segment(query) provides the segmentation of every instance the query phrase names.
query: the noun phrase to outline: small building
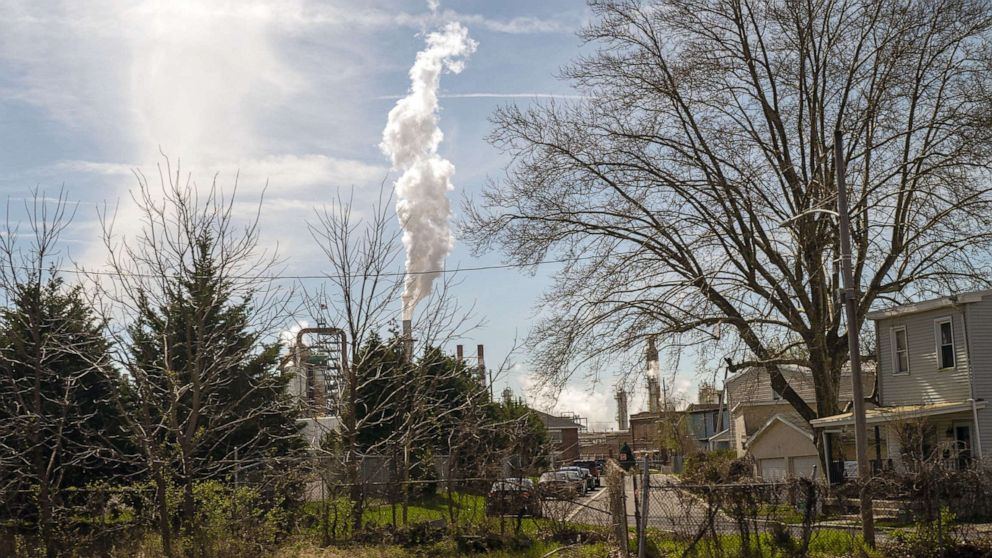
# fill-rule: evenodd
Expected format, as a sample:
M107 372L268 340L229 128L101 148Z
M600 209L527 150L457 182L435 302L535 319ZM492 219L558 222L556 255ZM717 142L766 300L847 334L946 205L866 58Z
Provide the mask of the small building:
M625 430L621 431L593 432L579 432L579 453L581 459L620 459L620 449L625 443L629 446L632 443L630 431Z
M715 440L711 444L711 439L727 428L730 415L726 405L719 402L719 393L707 384L701 384L699 392L700 403L692 403L682 410L676 410L660 405L663 410L636 413L630 417L631 448L637 453L656 454L666 463L672 456L684 456L691 453L729 447L726 441Z
M983 457L983 448L992 447L992 411L987 410L987 402L992 396L992 343L987 342L992 336L992 289L959 294L870 312L867 317L874 321L878 356L878 380L877 405L865 410L869 431L869 453L876 466L903 469L914 458L938 458L953 466L965 466L974 459ZM850 411L838 415L816 419L812 423L825 439L853 459L853 417Z
M750 367L727 379L725 388L730 415L728 432L715 435L716 441L728 439L729 445L740 457L751 456L755 461L755 475L766 480L777 480L788 477L820 475L822 471L812 426L772 388L768 370L762 367ZM811 372L804 367L781 365L779 369L792 389L815 411L817 407ZM849 368L842 372L839 399L846 403L851 401L851 377ZM872 393L874 388L874 370L869 366L865 366L862 382L866 393Z
M661 440L659 422L661 419L661 412L656 412L645 411L632 414L629 418L630 430L630 447L637 454L658 452L661 448Z
M532 409L529 411L534 413L541 421L547 431L549 439L552 443L554 453L550 456L554 464L569 463L579 459L580 453L579 436L581 432L586 430L586 426L582 423L583 418L572 415L565 415L557 416Z

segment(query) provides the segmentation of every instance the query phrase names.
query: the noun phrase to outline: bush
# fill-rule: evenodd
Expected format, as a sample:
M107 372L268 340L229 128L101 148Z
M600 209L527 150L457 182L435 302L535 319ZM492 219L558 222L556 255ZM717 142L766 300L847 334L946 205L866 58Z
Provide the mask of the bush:
M682 478L683 482L691 484L719 484L739 481L751 477L753 469L747 460L738 458L733 450L720 450L712 452L698 452L690 455L686 458Z

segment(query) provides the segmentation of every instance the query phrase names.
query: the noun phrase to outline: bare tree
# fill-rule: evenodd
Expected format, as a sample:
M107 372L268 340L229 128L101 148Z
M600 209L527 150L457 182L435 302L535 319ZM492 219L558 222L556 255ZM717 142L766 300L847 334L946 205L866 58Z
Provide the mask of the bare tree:
M440 349L475 329L480 322L472 317L472 309L461 306L450 292L458 279L447 273L424 302L412 325L412 340L405 339L395 327L404 276L400 269L402 252L398 231L392 226L389 192L384 188L361 223L355 223L353 200L339 197L333 205L318 212L309 229L328 260L327 284L307 297L316 321L344 329L354 361L342 371L338 429L341 446L322 452L325 460L342 460L331 469L344 471L343 479L350 488L352 528L359 529L366 496L362 472L364 464L386 458L399 465L397 484L401 492L403 522L411 493L411 473L415 467L434 469L434 463L418 463L418 459L442 447L456 454L467 447L473 437L485 436L488 426L502 420L491 413L490 400L484 372L481 376L462 363L456 363ZM406 360L407 342L415 343L416 348ZM462 456L447 457L452 469ZM391 331L392 341L383 341Z
M989 125L992 78L988 4L973 0L757 2L742 0L597 0L590 3L595 19L581 34L591 49L563 73L587 99L568 103L552 102L527 109L509 106L496 111L491 141L512 157L506 177L487 188L481 204L467 204L465 230L479 252L500 247L514 263L533 264L552 254L568 260L543 302L547 313L532 335L537 370L559 386L581 365L622 354L648 335L659 335L676 347L699 347L708 358L730 356L733 370L752 365L767 367L774 387L806 420L837 413L841 369L848 355L846 327L862 327L867 310L883 302L901 301L934 291L990 284L986 272L992 235L992 206L988 181L992 129ZM857 324L844 324L838 299L838 237L831 143L835 128L846 135L856 284L861 285ZM817 400L810 406L792 389L777 367L795 363L811 370Z
M281 377L274 371L279 345L265 341L286 315L289 293L268 278L279 261L259 247L258 212L246 219L235 215L235 197L225 197L215 181L201 189L166 158L159 167L159 186L152 186L142 173L136 173L138 185L132 196L142 229L120 236L115 229L115 214L101 213L109 272L90 273L106 318L115 325L109 330L116 346L115 365L126 372L130 388L118 400L123 408L133 398L133 411L126 414L126 425L140 453L140 461L155 486L159 528L167 556L173 553L175 539L168 504L168 490L175 483L182 487L182 527L187 534L196 531L193 484L204 479L223 479L242 466L241 461L267 451L288 452L297 436L293 409Z

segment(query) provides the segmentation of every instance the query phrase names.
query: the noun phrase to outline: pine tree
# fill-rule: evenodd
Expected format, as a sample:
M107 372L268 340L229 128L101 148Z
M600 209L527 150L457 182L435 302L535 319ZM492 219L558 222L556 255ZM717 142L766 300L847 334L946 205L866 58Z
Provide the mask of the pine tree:
M46 280L36 275L27 280L7 286L10 305L0 310L0 445L5 456L0 462L0 475L5 481L2 487L12 492L4 496L8 505L21 510L22 518L35 518L50 554L54 543L50 531L59 492L65 487L82 487L92 482L111 480L126 473L118 459L125 445L118 408L113 396L120 383L116 376L100 373L108 361L108 344L103 335L103 327L83 298L80 287L67 287L61 278L50 274ZM36 498L26 498L29 489L38 491Z
M213 259L215 241L205 233L196 242L187 271L176 276L157 306L145 300L131 329L133 363L148 372L161 397L168 397L170 386L186 386L173 405L158 405L157 409L176 408L180 427L168 430L169 442L192 444L188 457L198 461L186 474L196 480L213 476L219 471L233 471L232 461L255 463L266 458L289 454L300 447L301 441L295 437L297 414L286 393L287 378L277 371L279 343L263 343L261 333L252 327L252 292L235 295L235 285L219 271Z

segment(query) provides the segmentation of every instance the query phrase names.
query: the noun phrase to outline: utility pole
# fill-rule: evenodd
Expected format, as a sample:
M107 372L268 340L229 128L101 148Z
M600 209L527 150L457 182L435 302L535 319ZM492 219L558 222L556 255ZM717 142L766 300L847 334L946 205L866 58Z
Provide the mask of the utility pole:
M844 281L844 296L852 377L853 407L855 422L855 436L858 470L863 537L866 544L871 548L875 548L875 533L871 494L868 488L870 469L868 459L868 443L861 371L859 333L857 314L857 289L854 283L851 256L850 222L846 186L846 163L844 155L842 132L837 128L834 143L838 206L842 274Z

